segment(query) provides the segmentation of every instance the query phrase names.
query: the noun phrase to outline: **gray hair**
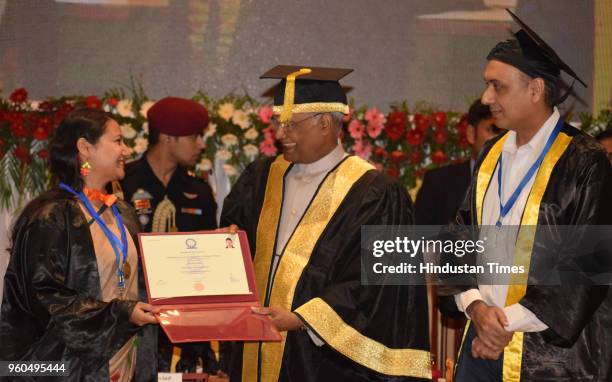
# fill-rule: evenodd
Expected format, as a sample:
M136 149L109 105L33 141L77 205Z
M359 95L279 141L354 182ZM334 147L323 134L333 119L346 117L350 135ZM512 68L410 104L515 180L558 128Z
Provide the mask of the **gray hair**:
M337 128L341 129L343 125L343 122L344 114L340 112L330 112L329 114L331 115L333 123Z

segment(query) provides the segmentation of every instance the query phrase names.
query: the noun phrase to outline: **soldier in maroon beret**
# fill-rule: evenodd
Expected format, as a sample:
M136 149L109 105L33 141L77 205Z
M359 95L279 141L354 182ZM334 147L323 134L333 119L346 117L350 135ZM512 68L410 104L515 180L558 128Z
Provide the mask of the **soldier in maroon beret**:
M125 200L131 203L135 208L144 232L158 232L211 230L217 228L216 215L216 204L211 187L204 180L194 177L187 169L195 165L200 158L204 146L203 135L208 127L209 119L208 112L204 106L191 100L173 97L167 97L155 103L147 113L149 127L148 148L140 159L131 163L126 166L126 175L121 184ZM181 346L180 371L195 371L196 362L200 357L204 364L204 371L214 375L218 370L218 365L208 342ZM173 347L160 330L159 371L169 371Z

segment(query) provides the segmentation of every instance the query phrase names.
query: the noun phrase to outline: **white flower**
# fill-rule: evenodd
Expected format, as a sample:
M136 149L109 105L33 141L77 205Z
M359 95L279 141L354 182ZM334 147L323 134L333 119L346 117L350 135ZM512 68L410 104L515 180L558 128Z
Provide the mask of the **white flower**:
M224 146L229 147L237 145L239 141L237 136L233 134L226 134L221 137L221 142L222 142Z
M255 140L259 135L259 134L255 128L250 128L250 129L246 131L245 135L244 135L246 139L253 140Z
M243 147L243 151L246 156L252 159L253 158L259 154L259 150L258 147L252 144L248 144Z
M106 104L103 106L103 110L108 113L110 113L112 111L112 107L108 104Z
M206 130L205 129L204 138L205 140L210 137L215 135L217 127L217 125L211 122L209 122L209 124Z
M212 163L209 159L205 158L203 158L199 163L197 166L200 170L206 172L211 170L212 168Z
M232 157L232 153L229 151L225 149L221 149L216 152L215 157L222 160L226 161L230 159Z
M232 118L232 122L237 125L241 127L244 130L249 129L250 125L249 115L245 112L241 110L236 110L233 114Z
M228 102L225 103L219 106L218 112L218 116L227 121L229 121L233 114L235 109L233 104Z
M237 171L235 167L229 164L224 164L223 167L225 173L229 176L233 176L237 174Z
M149 126L148 122L144 122L142 125L142 131L143 133L148 135L149 133Z
M36 111L39 109L40 103L39 101L32 101L31 100L30 105L31 110Z
M135 145L134 145L133 149L137 154L141 154L147 150L148 146L148 142L147 138L139 137L134 140Z
M119 101L116 108L119 115L123 117L129 118L133 118L135 117L132 109L133 104L132 100L128 99L124 99L124 100Z
M123 137L127 139L131 139L134 138L137 134L136 130L132 127L132 125L128 123L129 124L123 124L120 126Z
M139 111L141 116L146 119L148 110L154 105L154 102L152 101L145 101L141 106Z

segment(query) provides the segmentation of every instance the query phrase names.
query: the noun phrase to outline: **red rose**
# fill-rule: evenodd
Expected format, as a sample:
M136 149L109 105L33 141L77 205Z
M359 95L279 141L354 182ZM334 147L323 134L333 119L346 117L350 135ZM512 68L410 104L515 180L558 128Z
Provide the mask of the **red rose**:
M382 147L378 147L374 149L374 154L380 157L386 157L388 154L386 150Z
M459 139L458 145L460 149L467 149L470 145L466 137L465 136L461 136Z
M116 107L119 102L120 101L115 98L111 98L113 97L107 99L108 106L109 104L112 107Z
M436 126L436 127L441 128L445 127L447 119L447 117L446 113L439 111L432 114L433 121Z
M93 95L92 95L85 98L85 103L86 107L91 108L100 109L102 106L102 102L97 96Z
M459 135L461 136L465 136L467 132L468 125L467 122L459 122L456 127Z
M398 125L405 126L406 122L406 115L404 112L400 111L394 111L390 113L389 113L387 117L387 123L391 125Z
M434 139L435 143L439 144L443 144L446 143L447 139L447 134L445 131L441 130L440 131L436 131L434 134Z
M409 156L410 162L415 165L421 163L422 159L422 153L419 151L412 151Z
M47 101L44 101L39 104L39 109L43 111L51 111L53 108L53 106L51 102Z
M413 120L414 122L415 128L421 131L422 132L426 132L429 127L430 121L428 117L418 113L416 113Z
M15 112L9 112L5 114L5 119L14 124L23 124L25 118L23 113Z
M43 159L47 159L49 154L48 150L46 149L41 149L37 154L39 158Z
M411 146L415 147L420 145L424 142L425 138L425 135L422 130L418 129L413 129L408 132L407 137L407 141Z
M10 128L12 133L15 137L20 138L26 137L30 134L29 133L28 129L25 127L23 123L19 122L15 123L12 123Z
M396 167L390 167L386 169L386 171L387 175L392 178L395 179L399 178L400 172L399 174L399 169Z
M67 102L63 104L62 105L60 108L60 112L65 114L66 115L73 111L76 108L70 103Z
M424 168L422 168L415 171L415 176L418 178L423 178L425 174L428 171Z
M396 150L392 152L391 151L390 156L391 160L395 163L398 164L405 160L407 156L406 155L405 153L399 150Z
M32 134L35 139L42 141L48 139L49 136L51 132L51 127L43 124L38 124L34 130L33 130Z
M432 163L437 164L437 165L445 163L448 159L447 155L442 151L443 150L438 149L431 154L431 157Z
M13 151L14 156L20 160L24 162L29 162L30 158L30 154L29 150L26 146L22 145L18 145Z
M385 126L385 131L390 140L395 141L396 141L401 138L404 133L405 129L404 125L396 124L397 125L391 124L387 124L386 128Z
M25 88L18 88L13 91L9 97L10 100L15 103L22 103L26 101L28 96L28 93Z

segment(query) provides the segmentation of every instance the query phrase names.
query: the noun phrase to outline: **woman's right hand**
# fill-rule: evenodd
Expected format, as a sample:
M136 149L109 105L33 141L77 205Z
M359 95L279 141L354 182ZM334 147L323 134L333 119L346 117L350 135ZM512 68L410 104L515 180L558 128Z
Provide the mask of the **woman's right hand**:
M138 302L134 308L130 317L130 322L138 326L142 326L148 324L156 324L158 323L157 319L154 314L158 312L158 308L146 303Z

